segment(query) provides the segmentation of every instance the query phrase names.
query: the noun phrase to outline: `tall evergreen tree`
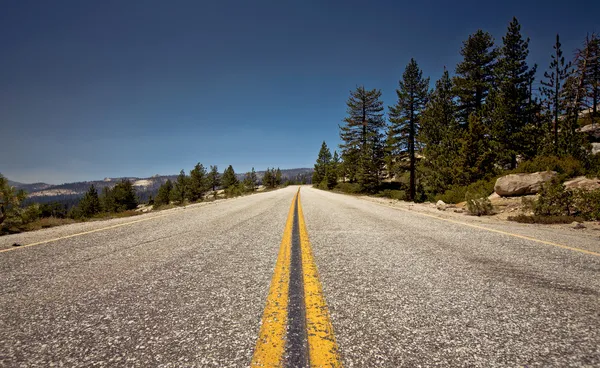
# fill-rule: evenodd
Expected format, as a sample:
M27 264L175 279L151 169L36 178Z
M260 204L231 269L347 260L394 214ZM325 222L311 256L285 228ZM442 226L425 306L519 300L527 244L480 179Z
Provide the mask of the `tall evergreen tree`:
M457 109L452 81L446 69L441 78L436 83L436 87L429 100L422 117L419 139L424 147L424 167L427 172L426 176L428 189L435 193L442 193L451 186L458 183L460 179L459 152L463 133L457 118Z
M600 122L600 113L598 110L600 103L600 39L598 35L593 34L590 36L586 37L583 48L576 51L575 65L576 67L576 74L580 76L580 81L583 95L584 107L590 110L589 116L593 124Z
M101 204L99 198L98 193L94 185L91 185L90 187L83 197L79 202L77 211L79 216L86 218L98 214L101 210Z
M178 204L183 204L186 198L187 198L188 178L184 170L181 170L174 185L173 189L171 192L171 200Z
M370 90L366 90L363 85L355 89L355 91L351 91L350 96L347 102L347 116L344 120L344 125L340 126L340 137L343 142L340 146L344 163L345 173L352 183L357 180L357 173L359 169L360 156L360 151L367 145L370 138L381 135L381 131L385 126L385 121L383 117L383 103L381 100L381 91L376 89Z
M234 170L232 166L230 164L225 170L222 177L221 182L222 182L222 186L227 189L238 184L238 180Z
M256 190L257 182L257 176L254 168L253 166L251 172L246 173L244 180L244 185L247 191L251 191L252 192Z
M419 132L421 116L428 99L429 78L423 78L422 72L415 60L411 59L403 74L402 80L399 81L399 87L396 91L398 99L396 105L389 107L389 113L391 125L390 129L401 147L407 150L410 162L410 174L409 197L411 200L415 200L416 184L416 160L415 153L417 138Z
M216 165L215 166L211 165L210 170L208 174L208 180L207 185L208 183L209 188L211 188L213 192L217 190L215 189L221 185L221 178L218 169Z
M361 149L359 157L359 164L358 171L356 174L357 181L360 185L362 191L371 192L375 192L381 183L384 172L384 162L385 146L381 134L373 133L369 133L367 139L366 144Z
M531 115L531 107L530 85L532 84L537 67L529 68L527 63L529 39L523 39L521 32L521 27L517 19L513 18L504 37L498 62L495 69L497 91L494 95L493 104L489 109L492 114L493 134L494 141L498 142L498 151L500 155L501 164L508 164L511 169L515 169L517 162L517 156L523 152L527 144L528 137L524 134L524 129Z
M206 170L202 164L197 163L194 168L190 171L190 175L187 181L187 186L185 195L190 202L195 202L203 199L208 187L208 182Z
M280 169L281 168L277 168L275 175L275 178L276 186L280 186L282 183L282 173Z
M168 179L166 182L161 185L159 189L155 199L154 200L154 207L158 207L163 205L167 205L170 203L171 193L171 192L173 188L172 182Z
M466 127L470 114L480 112L491 88L492 88L494 77L493 71L497 60L497 51L494 47L494 39L490 34L479 29L477 32L471 35L463 43L460 53L464 59L456 66L456 75L453 80L455 94L457 95L458 99L457 113L462 125Z
M312 183L316 186L320 185L325 178L327 169L330 164L332 157L331 153L325 141L323 141L315 164L312 179Z
M570 74L571 63L565 63L565 59L562 52L561 44L557 33L555 45L553 46L554 50L549 67L549 70L544 73L545 80L541 81L542 86L541 91L546 100L546 104L553 120L554 154L558 156L559 144L558 134L559 130L559 117L563 115L566 105L561 94L564 83Z

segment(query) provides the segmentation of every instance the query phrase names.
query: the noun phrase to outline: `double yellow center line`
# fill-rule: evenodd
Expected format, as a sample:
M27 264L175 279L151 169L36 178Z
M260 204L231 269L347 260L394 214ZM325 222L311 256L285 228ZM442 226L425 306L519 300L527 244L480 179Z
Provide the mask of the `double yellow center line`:
M258 339L251 364L252 367L282 367L290 364L286 360L290 347L288 336L290 318L289 314L290 290L291 272L292 247L299 247L301 260L301 276L303 285L302 292L306 333L307 360L311 367L342 367L328 309L323 294L309 240L300 199L300 190L298 190L291 204L272 280L263 315ZM294 239L300 240L295 243Z

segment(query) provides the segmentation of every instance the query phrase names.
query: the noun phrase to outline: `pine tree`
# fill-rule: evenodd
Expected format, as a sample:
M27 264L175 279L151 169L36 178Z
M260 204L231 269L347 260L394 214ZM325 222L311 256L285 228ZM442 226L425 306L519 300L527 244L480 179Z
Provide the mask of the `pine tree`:
M124 179L116 184L112 191L112 195L115 205L113 212L121 212L136 209L138 205L138 202L133 184L128 179Z
M579 75L573 74L566 79L562 92L562 96L566 102L566 111L560 125L560 129L558 135L558 152L559 156L572 156L578 159L583 160L586 156L587 148L582 134L578 134L577 129L579 128L578 119L581 108L583 95L582 88L582 84Z
M586 37L583 49L576 50L576 56L575 60L576 72L580 79L583 96L584 106L590 110L589 116L592 124L598 123L600 116L600 112L598 112L598 107L600 103L600 39L596 34Z
M436 87L429 100L423 115L419 140L424 147L424 159L423 166L427 171L426 179L429 190L434 193L442 193L460 180L459 153L462 137L462 132L457 117L457 109L452 81L447 70L445 68L441 79L436 82Z
M202 164L197 163L194 168L190 171L190 175L187 181L187 186L185 195L187 199L191 202L195 202L203 199L208 187L208 182L206 170Z
M172 181L168 180L163 184L161 185L159 189L156 197L154 200L154 207L157 208L163 205L168 205L170 202L171 192L173 188Z
M391 125L390 127L391 133L397 140L401 151L407 150L410 161L410 174L409 197L411 200L415 200L416 188L416 159L415 155L417 136L419 132L421 116L427 102L428 94L429 78L423 78L423 74L415 60L411 59L403 74L402 80L399 81L399 87L396 91L398 99L396 105L389 107L389 113Z
M382 130L385 126L385 121L383 117L383 103L381 100L381 91L376 89L370 90L366 90L363 86L359 86L355 91L351 91L350 96L347 102L347 112L348 116L344 119L344 125L340 127L340 137L343 142L340 146L344 163L345 175L354 183L357 179L357 173L359 169L360 152L368 143L368 138L375 135L379 136ZM367 168L362 168L363 173Z
M14 225L20 224L22 212L21 204L27 196L24 190L18 190L10 185L9 184L7 179L0 173L0 230L7 229Z
M360 185L362 191L374 193L380 185L383 176L384 166L384 143L381 138L382 134L370 133L367 138L367 141L360 151L358 172L356 174L357 181Z
M221 180L222 184L222 185L225 189L229 188L238 184L238 180L234 170L232 166L230 164L224 172Z
M330 164L332 157L331 153L325 141L323 141L315 164L312 178L312 182L314 186L319 186L325 178L327 169Z
M282 173L280 169L281 168L277 168L275 175L275 180L276 186L280 186L282 183Z
M465 185L487 177L493 176L495 172L494 166L496 158L489 136L487 125L479 114L471 114L468 124L468 130L461 141L461 145L459 153L459 159L462 176L463 178L460 184Z
M497 91L494 95L493 105L489 109L492 114L493 134L494 141L498 143L498 150L501 154L499 157L502 164L508 164L511 169L515 169L517 162L517 156L523 152L529 138L524 133L524 129L531 115L531 105L530 86L533 81L536 70L536 66L530 69L526 60L529 53L528 47L529 39L523 39L520 31L521 27L517 19L513 18L508 27L507 33L503 38L503 45L500 50L500 56L495 71Z
M210 170L208 174L208 180L207 185L211 188L213 192L217 190L215 189L221 185L221 178L216 165L215 166L211 165Z
M497 51L494 47L494 39L490 34L479 29L477 32L471 35L463 43L460 53L463 57L463 61L458 64L456 68L456 75L453 80L454 89L459 101L457 108L461 124L466 127L470 115L481 111L489 92L492 87L494 76L493 72L497 56Z
M566 63L561 48L561 44L557 33L555 45L553 46L554 50L549 68L544 74L545 81L541 81L542 86L541 91L546 100L546 105L553 118L554 154L558 156L559 144L558 134L559 130L559 116L563 116L566 106L565 102L562 98L561 94L564 83L570 74L571 63Z
M257 182L257 176L254 168L253 166L251 172L246 173L244 180L244 185L247 191L248 191L252 192L256 190Z
M78 215L85 218L91 217L101 211L101 204L99 198L98 193L94 185L91 185L90 187L78 204Z
M188 185L188 178L184 170L181 170L175 183L172 191L171 192L171 200L178 204L183 204L187 196L186 192Z

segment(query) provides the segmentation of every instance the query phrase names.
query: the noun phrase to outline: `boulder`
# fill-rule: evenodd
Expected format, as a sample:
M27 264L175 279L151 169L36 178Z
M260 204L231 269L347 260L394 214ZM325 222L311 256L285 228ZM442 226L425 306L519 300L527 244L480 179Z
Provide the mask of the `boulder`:
M590 179L583 176L578 177L565 182L564 184L565 188L570 190L577 189L581 189L590 191L593 190L600 189L600 178L596 178Z
M571 225L574 229L584 229L587 227L583 224L581 223L574 221L576 222L572 222Z
M593 125L587 125L577 130L579 131L579 132L587 134L589 138L593 141L598 140L600 140L600 124L595 124Z
M512 174L511 174L498 178L495 184L494 188L494 192L501 196L518 196L534 194L539 192L543 184L552 180L558 174L553 171L546 171L544 172Z
M591 143L592 147L591 153L593 154L597 154L600 153L600 143Z
M441 211L447 210L446 209L446 203L441 200L438 200L436 204L436 208Z

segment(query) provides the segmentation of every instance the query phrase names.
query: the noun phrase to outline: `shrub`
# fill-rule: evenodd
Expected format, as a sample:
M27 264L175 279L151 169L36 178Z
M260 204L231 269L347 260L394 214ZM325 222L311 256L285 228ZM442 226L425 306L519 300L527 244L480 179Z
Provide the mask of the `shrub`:
M406 192L403 190L399 190L383 189L385 190L379 192L376 196L379 197L384 197L397 200L405 200L406 198Z
M338 183L335 189L344 193L352 194L356 194L361 193L361 188L360 184L356 183Z
M564 215L569 216L571 213L573 198L573 192L566 190L563 184L556 178L543 186L539 194L539 198L533 206L534 214L538 216L562 216Z
M485 215L489 215L493 214L493 207L489 199L485 196L480 195L467 192L466 196L467 208L469 212L473 215L480 216Z
M535 215L529 216L521 214L522 215L508 217L508 221L513 221L521 223L538 224L565 224L575 222L573 221L582 222L584 218L563 215L557 216L541 216Z
M544 171L556 171L563 179L584 175L585 173L585 169L582 162L570 156L566 157L546 156L536 156L534 159L522 162L512 173L530 173Z
M246 189L243 183L241 182L240 182L238 183L230 186L225 189L225 195L229 198L243 195L246 191Z
M450 203L455 204L464 201L467 188L463 186L453 186L442 194L435 197L435 201L441 200L446 203Z
M573 214L580 216L587 220L600 220L600 189L591 191L579 190L573 191Z

